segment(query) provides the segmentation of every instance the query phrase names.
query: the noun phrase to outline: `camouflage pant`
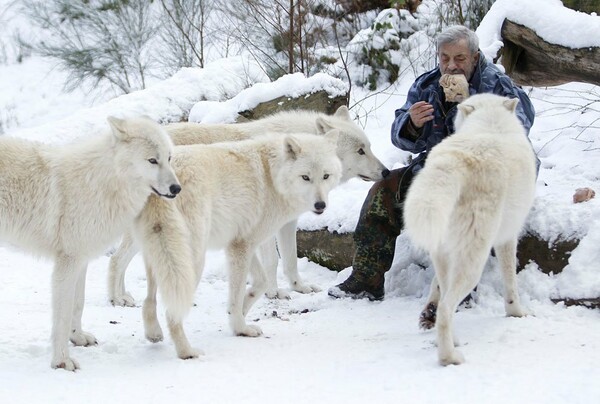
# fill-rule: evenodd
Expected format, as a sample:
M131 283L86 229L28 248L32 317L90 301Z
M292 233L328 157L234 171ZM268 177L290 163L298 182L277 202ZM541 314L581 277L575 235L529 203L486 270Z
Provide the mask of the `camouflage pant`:
M354 235L356 250L353 262L353 269L352 276L357 281L375 288L383 285L385 272L389 270L393 260L396 240L403 227L403 204L406 193L414 175L411 168L393 169L387 177L373 185L362 207L358 223Z

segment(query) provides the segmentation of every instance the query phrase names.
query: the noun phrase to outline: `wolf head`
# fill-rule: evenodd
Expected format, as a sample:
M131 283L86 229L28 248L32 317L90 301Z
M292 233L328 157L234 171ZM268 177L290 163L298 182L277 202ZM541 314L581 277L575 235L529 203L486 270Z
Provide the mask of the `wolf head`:
M333 130L323 135L302 134L301 136L287 135L282 139L282 147L281 154L274 172L274 185L278 192L284 196L289 203L301 212L310 210L317 214L322 214L327 205L329 191L339 184L341 176L342 166L336 152L336 145L339 134L337 130Z
M170 164L173 146L170 138L164 129L154 121L146 117L127 119L121 119L113 117L107 117L112 131L118 168L125 171L140 182L147 185L149 189L160 197L173 198L181 191L181 186Z
M488 116L487 123L488 126L495 122L500 121L505 125L512 121L513 124L518 122L515 111L518 104L519 100L515 98L509 98L489 93L483 93L474 95L468 98L457 106L458 111L454 122L456 131L462 128L466 121L476 116ZM511 119L505 119L510 115Z
M344 182L354 177L358 177L366 181L377 181L382 179L389 174L389 170L376 158L371 149L370 143L365 133L355 124L351 118L348 109L344 106L340 106L333 116L319 116L316 121L317 129L317 133L324 134L334 129L339 131L337 143L337 154L342 164L342 174L341 181Z

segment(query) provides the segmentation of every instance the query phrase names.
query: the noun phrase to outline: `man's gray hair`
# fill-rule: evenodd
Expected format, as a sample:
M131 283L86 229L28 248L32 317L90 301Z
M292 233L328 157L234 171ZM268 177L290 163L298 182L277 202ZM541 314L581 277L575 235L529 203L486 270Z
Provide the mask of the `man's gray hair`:
M437 37L437 46L438 52L442 45L451 43L455 43L466 38L469 50L473 54L477 53L479 46L479 40L476 34L471 30L463 26L457 25L445 28Z

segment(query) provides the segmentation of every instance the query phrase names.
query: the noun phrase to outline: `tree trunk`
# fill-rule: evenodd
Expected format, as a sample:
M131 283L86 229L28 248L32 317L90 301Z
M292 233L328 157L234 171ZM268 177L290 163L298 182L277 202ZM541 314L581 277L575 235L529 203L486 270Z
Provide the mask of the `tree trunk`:
M288 73L290 74L294 73L294 39L295 41L294 34L294 0L290 0L289 5L289 32L288 51L289 55L288 56Z
M554 86L569 82L582 82L600 85L600 38L598 38L598 46L574 49L546 42L531 29L505 19L501 29L501 33L504 44L502 52L502 64L505 68L507 73L517 84L532 86Z

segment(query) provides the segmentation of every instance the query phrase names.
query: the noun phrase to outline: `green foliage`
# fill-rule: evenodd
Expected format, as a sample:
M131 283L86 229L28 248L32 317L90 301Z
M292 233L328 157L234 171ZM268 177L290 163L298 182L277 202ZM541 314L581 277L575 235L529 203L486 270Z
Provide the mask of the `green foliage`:
M365 83L371 91L375 90L377 88L381 73L383 71L387 72L387 81L391 83L395 82L398 78L399 72L399 66L395 64L391 61L390 54L387 49L377 49L365 47L362 48L363 56L361 63L368 65L372 67L372 72L368 75Z
M148 51L148 43L155 33L155 27L152 21L149 0L54 0L50 1L32 0L24 0L25 11L34 23L45 29L48 34L41 42L32 44L31 48L40 55L55 58L59 64L70 75L65 87L68 91L85 83L95 87L102 82L107 82L119 92L126 93L139 89L145 88L147 71L151 60Z
M406 2L406 0L390 0L389 3L391 8L400 8L405 6Z
M563 4L567 7L575 10L584 12L589 13L595 12L600 14L600 0L562 0Z
M337 58L329 56L322 56L318 59L318 63L325 64L333 64L337 62L338 60Z
M443 0L437 6L439 21L442 27L453 25L463 25L473 30L477 29L483 18L487 13L495 1L496 0Z
M277 33L272 36L272 41L273 47L276 52L286 52L288 51L290 39L289 31L288 31L281 33Z

